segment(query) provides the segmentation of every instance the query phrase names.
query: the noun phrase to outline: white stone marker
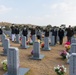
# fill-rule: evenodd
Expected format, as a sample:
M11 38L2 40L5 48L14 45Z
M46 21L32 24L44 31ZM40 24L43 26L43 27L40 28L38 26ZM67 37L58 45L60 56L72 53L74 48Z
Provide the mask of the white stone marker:
M76 53L72 53L70 57L70 61L69 63L70 67L69 65L70 70L69 68L70 72L69 70L70 75L76 75Z
M25 73L26 73L30 70L27 68L20 68L19 65L19 49L15 47L10 47L8 51L7 58L7 63L8 67L7 65L8 69L8 72L3 75L25 75Z

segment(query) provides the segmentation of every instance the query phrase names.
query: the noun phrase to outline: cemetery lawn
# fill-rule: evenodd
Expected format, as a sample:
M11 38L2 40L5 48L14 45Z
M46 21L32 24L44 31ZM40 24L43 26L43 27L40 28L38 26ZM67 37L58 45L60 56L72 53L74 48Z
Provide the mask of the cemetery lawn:
M65 75L69 75L69 64L65 63L68 62L66 60L62 60L60 55L60 51L63 50L65 50L64 45L65 44L61 45L57 44L56 46L51 46L52 50L50 51L42 51L41 49L41 54L44 54L46 56L41 60L32 60L30 59L31 55L31 50L32 52L33 48L31 45L30 48L26 49L22 49L20 48L20 44L12 43L11 41L11 46L14 47L18 47L19 49L19 53L20 57L19 55L20 61L20 67L26 68L30 68L30 71L25 75L57 75L54 70L55 69L53 68L59 64L60 65L64 65L67 69L67 71ZM1 61L5 60L7 57L6 56L2 56L0 55L0 75L2 75L6 72L4 70L3 72ZM3 51L3 47L1 47L1 41L0 43L0 53ZM64 42L66 42L66 36L64 39Z

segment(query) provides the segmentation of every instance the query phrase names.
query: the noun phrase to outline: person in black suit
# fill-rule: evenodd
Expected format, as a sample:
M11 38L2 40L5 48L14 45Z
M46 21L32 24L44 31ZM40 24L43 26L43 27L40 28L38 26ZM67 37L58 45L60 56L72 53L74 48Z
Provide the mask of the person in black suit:
M17 25L15 28L15 33L16 35L19 34L20 31Z
M49 30L47 29L45 29L45 37L49 37Z
M3 31L1 27L0 28L0 35L4 34L3 33Z
M22 35L27 37L28 33L28 31L26 27L24 26L23 30L22 31Z
M1 36L2 38L3 31L0 25L0 42L1 40Z
M63 42L64 33L63 29L60 28L58 32L59 40L61 46Z
M70 24L69 26L66 30L67 32L67 36L66 34L67 38L67 41L71 42L71 38L74 34L74 31L72 27L71 26Z

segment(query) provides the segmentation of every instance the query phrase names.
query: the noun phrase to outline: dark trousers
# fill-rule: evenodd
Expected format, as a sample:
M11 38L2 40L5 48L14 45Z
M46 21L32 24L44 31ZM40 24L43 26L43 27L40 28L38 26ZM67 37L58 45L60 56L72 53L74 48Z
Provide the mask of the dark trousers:
M67 36L67 41L70 42L71 42L71 37Z
M63 37L59 37L59 42L61 46L63 42Z
M57 44L57 36L55 36L55 44Z

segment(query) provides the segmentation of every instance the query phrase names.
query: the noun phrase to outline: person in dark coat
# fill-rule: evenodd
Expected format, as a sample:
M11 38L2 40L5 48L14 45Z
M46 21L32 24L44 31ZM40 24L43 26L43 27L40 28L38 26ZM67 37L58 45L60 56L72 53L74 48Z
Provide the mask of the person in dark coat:
M37 39L41 40L41 30L39 28L37 31Z
M54 32L55 40L55 44L57 44L57 29L55 27Z
M58 32L59 40L61 46L63 42L64 33L63 29L60 28Z
M17 25L15 28L15 33L16 35L19 34L20 30L19 32L19 29Z
M45 37L49 37L49 30L47 29L45 29Z
M3 33L3 31L1 27L0 28L0 35L4 34Z
M0 41L2 41L2 37L1 39L3 32L3 31L1 27L0 28Z
M15 40L15 28L14 24L12 24L11 29L12 38L12 42L16 41Z
M31 36L34 35L35 35L35 28L32 28L31 31Z
M27 27L26 29L25 25L22 31L22 35L27 37L25 38L27 38L28 32Z
M66 29L67 33L66 37L67 35L67 41L70 42L71 42L71 38L74 34L73 28L69 25L70 26Z

